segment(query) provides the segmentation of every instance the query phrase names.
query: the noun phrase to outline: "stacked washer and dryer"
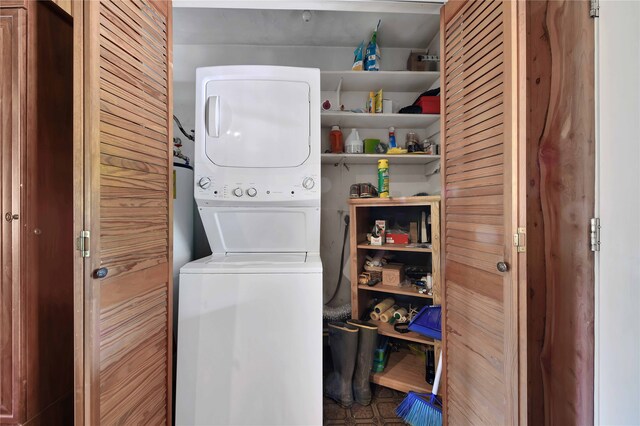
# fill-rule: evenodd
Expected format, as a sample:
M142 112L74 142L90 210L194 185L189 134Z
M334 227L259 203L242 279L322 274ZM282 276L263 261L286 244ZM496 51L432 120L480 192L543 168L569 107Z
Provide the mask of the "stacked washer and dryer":
M263 66L225 66L196 69L196 91L195 199L213 254L181 268L178 319L176 418L177 425L216 424L322 424L322 267L319 255L320 237L320 74L318 69Z

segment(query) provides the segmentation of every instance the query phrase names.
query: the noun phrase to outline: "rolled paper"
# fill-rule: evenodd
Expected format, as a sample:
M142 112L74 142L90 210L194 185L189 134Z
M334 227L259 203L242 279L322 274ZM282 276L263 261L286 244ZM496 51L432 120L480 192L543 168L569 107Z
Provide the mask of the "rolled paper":
M393 306L395 302L393 298L386 298L381 302L374 307L374 309L375 313L380 314L388 310L389 308Z
M389 309L382 314L380 316L380 320L386 323L393 319L395 311L395 307L390 307Z
M378 314L374 311L373 310L370 314L370 319L376 321L380 320L379 319L379 314Z
M397 310L396 310L394 314L394 317L398 320L402 320L403 317L407 317L405 316L409 313L408 312L406 308L401 308Z

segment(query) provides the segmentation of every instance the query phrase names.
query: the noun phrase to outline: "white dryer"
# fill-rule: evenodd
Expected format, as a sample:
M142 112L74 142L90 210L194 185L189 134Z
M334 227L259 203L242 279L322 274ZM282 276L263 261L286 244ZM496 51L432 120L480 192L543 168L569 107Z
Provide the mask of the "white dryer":
M196 118L195 199L214 255L188 264L180 270L176 404L176 425L216 424L304 425L322 423L322 268L319 256L320 226L320 75L317 69L262 66L199 67L196 76Z

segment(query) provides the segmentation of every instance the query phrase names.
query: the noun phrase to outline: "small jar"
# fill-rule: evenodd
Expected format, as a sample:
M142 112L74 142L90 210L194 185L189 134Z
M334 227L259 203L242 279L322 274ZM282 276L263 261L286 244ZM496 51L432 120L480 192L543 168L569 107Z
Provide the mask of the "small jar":
M405 141L405 146L408 152L416 152L421 150L419 144L419 140L418 135L414 132L409 132L406 134Z

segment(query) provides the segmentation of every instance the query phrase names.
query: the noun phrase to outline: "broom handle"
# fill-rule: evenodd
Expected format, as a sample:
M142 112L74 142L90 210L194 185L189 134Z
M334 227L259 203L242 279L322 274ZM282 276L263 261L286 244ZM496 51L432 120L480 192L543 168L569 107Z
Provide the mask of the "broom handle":
M439 359L435 376L434 383L432 391L432 395L437 395L439 387L441 377L442 369L442 350L439 355Z

